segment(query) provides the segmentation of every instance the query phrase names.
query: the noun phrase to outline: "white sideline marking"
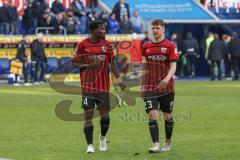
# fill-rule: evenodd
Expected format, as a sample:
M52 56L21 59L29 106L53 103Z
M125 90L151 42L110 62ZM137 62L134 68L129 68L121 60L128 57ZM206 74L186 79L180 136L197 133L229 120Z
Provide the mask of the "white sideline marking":
M0 158L0 160L12 160L10 159Z

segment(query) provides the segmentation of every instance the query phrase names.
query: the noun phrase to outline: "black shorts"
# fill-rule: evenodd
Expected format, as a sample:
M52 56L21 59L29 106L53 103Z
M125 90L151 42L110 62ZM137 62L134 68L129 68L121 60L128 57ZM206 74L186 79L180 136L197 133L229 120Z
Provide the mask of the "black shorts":
M83 94L82 99L82 108L85 110L87 110L94 109L96 104L98 110L100 107L101 109L105 109L104 110L109 112L110 106L110 104L109 93L89 93L87 94Z
M173 109L174 99L174 93L172 92L168 93L164 95L159 94L161 93L151 92L145 92L144 95L144 101L145 109L147 113L152 110L159 110L165 113L172 113Z

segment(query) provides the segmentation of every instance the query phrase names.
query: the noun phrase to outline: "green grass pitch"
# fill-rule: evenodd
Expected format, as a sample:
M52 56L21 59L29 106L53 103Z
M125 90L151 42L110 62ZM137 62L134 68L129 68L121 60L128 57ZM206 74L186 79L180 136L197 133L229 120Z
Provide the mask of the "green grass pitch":
M57 118L54 111L56 103L64 99L68 99L75 100L71 109L73 113L82 113L81 104L81 98L77 96L67 95L57 93L47 86L22 87L0 86L0 158L19 160L120 160L191 160L235 160L240 158L240 120L239 116L240 112L240 83L228 81L219 82L195 81L181 81L176 83L176 93L174 111L176 121L173 136L173 150L165 153L153 154L148 154L148 149L151 144L143 103L141 99L137 99L137 104L133 107L124 107L114 109L111 113L111 127L108 134L109 149L106 153L98 152L99 118L94 119L94 137L95 153L91 155L85 155L86 144L83 132L82 123L78 121L72 122L63 121ZM162 145L164 134L163 125L163 121L160 121L160 136ZM139 152L139 156L134 154Z

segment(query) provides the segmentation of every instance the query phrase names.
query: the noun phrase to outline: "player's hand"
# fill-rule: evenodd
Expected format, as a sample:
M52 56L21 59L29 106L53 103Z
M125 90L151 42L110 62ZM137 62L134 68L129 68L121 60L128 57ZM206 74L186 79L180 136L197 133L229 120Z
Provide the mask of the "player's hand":
M126 84L122 81L123 82L119 82L119 84L118 84L122 91L124 91L126 87Z
M118 84L118 85L122 91L124 91L126 87L126 85L122 80L120 77L116 79L116 84Z
M168 84L169 81L164 79L159 83L158 87L161 89L163 89L167 88Z

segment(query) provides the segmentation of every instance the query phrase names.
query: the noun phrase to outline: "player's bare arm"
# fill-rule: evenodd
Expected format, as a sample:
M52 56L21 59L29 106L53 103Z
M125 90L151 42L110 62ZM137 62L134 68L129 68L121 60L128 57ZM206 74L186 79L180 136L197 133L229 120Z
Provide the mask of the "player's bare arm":
M174 75L176 71L177 63L175 62L171 62L170 64L170 68L168 73L166 77L159 83L159 87L164 89L165 88L167 87L169 81Z
M116 78L117 80L117 82L119 86L121 89L121 90L125 90L126 86L123 82L120 76L118 67L116 61L115 57L114 56L111 60L111 68L112 72Z
M146 77L146 58L144 57L142 57L141 72L140 71L141 75L140 79L141 91L141 96L143 96L144 86L144 84L146 79L145 75Z

